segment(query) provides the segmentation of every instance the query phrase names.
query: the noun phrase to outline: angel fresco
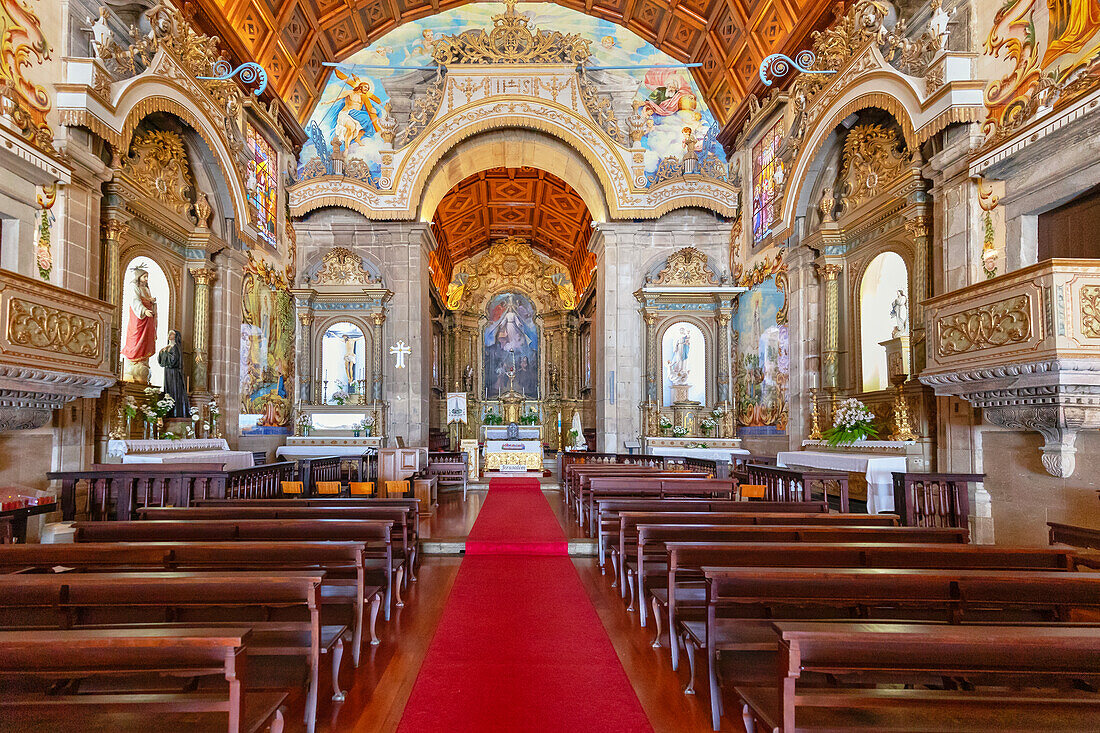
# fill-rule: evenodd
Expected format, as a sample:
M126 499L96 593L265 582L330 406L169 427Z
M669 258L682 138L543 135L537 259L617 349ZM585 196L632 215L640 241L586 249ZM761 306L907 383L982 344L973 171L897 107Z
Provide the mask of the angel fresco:
M369 79L361 78L354 74L347 74L336 68L335 75L350 88L340 93L332 105L343 104L338 114L335 133L346 148L353 142L358 143L367 135L367 126L363 123L368 122L375 134L381 130L378 118L379 112L375 105L381 105L381 100L374 92L373 84Z
M645 107L654 115L661 117L671 116L681 111L694 112L699 105L690 81L680 71L663 68L653 68L646 72L643 85L653 91L645 101ZM697 111L693 116L696 122L699 118Z

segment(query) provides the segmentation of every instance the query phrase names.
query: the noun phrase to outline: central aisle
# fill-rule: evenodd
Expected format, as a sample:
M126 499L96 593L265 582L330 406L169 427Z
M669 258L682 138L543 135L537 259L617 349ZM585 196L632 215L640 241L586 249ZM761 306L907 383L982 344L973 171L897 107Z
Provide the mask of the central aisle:
M467 541L467 552L398 727L401 733L508 731L530 733L614 732L649 732L651 727L567 553L566 539L536 479L491 479L489 494Z

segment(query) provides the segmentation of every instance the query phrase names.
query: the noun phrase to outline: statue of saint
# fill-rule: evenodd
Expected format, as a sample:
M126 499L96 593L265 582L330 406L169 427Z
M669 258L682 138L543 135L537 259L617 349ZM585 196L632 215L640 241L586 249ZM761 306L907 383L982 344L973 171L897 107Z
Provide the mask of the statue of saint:
M690 350L690 341L688 332L686 328L681 328L679 337L673 347L672 358L668 361L669 379L672 384L687 384L689 373L687 362Z
M148 383L148 369L147 360L156 353L155 345L157 326L157 304L149 286L149 273L143 265L133 267L133 297L129 305L130 312L121 354L134 365L130 374L136 382Z
M345 371L349 392L356 389L356 375L357 357L355 349L356 341L351 336L345 335L343 337L345 352L343 359Z
M468 394L472 394L474 390L474 370L471 364L467 364L463 373L463 388Z
M908 333L909 327L909 317L908 300L907 296L903 290L899 289L895 298L891 304L890 317L896 322L892 332L892 337L896 337L900 335Z
M187 388L183 370L182 336L179 330L170 330L168 334L168 344L158 352L157 361L164 371L164 392L174 400L174 405L167 417L178 418L190 418Z

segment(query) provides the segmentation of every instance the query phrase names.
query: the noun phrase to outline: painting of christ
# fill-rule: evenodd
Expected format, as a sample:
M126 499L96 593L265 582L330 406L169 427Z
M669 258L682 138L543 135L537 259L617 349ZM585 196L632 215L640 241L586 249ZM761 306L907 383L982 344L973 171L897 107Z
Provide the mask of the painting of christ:
M516 391L532 399L538 398L539 334L534 320L535 309L530 299L520 293L510 292L496 295L489 302L487 309L488 322L483 331L483 354L485 394L486 399L495 399L498 395L508 391L511 384Z

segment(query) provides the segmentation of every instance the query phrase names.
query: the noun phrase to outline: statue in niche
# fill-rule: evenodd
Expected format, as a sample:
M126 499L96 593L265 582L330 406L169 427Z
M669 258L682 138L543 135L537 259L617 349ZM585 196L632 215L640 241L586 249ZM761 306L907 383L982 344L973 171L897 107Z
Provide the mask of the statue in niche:
M690 350L690 341L688 332L686 328L680 328L680 335L673 348L672 357L668 363L669 379L672 384L681 385L686 384L690 375L687 363Z
M894 320L895 324L892 333L892 337L896 337L908 333L909 327L909 319L908 300L907 296L903 290L899 289L895 298L891 304L890 317Z
M157 361L164 371L164 392L174 400L174 406L167 416L174 418L190 418L187 388L183 370L182 334L177 330L170 330L168 334L168 344L157 353Z
M356 340L345 334L343 337L345 352L343 359L347 384L350 392L355 391L356 383L356 374L357 356L355 348L356 346Z
M550 365L548 372L549 394L556 395L560 394L559 381L559 371L557 365Z
M130 316L121 353L130 363L129 372L133 382L148 383L149 375L148 359L156 353L155 345L157 326L157 304L149 285L149 272L143 265L133 267L133 299L129 305Z
M472 365L467 364L463 373L463 390L469 394L472 394L474 390L474 370Z

